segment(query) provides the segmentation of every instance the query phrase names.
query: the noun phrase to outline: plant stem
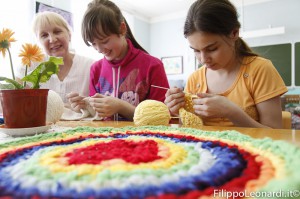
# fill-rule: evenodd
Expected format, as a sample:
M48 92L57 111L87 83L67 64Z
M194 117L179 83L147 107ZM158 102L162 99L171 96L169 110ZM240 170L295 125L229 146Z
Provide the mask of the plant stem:
M28 66L26 64L25 69L25 76L27 76L27 74ZM23 83L24 88L26 88L26 81L24 81L24 85Z
M13 80L15 80L15 76L14 71L12 60L11 53L9 49L10 48L7 48L9 56L11 68L12 76Z

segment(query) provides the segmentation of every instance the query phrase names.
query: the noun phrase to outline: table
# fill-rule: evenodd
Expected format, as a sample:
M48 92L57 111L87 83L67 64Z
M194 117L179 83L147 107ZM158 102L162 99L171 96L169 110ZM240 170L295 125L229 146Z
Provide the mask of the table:
M207 131L214 131L231 130L235 130L243 134L248 135L254 138L263 138L268 137L273 139L274 140L283 140L298 146L300 147L300 130L288 129L280 129L258 128L251 128L233 127L229 127L209 126L204 126L200 127L196 128L199 129ZM94 127L117 127L134 126L134 122L118 121L59 121L60 122L56 123L57 126L68 127L87 126ZM170 126L176 127L180 127L180 125L178 124L171 124Z

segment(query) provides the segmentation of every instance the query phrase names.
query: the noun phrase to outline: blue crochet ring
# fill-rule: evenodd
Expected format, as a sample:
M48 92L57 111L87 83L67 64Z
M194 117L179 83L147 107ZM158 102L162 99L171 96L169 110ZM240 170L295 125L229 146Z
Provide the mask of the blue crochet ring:
M0 118L0 124L4 124L4 119L2 118Z

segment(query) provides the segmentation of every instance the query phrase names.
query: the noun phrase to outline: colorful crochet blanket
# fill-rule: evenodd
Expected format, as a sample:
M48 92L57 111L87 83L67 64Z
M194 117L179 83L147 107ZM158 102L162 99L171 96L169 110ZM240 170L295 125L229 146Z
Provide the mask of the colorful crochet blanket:
M211 132L187 128L177 128L161 126L147 126L143 127L105 128L78 127L67 131L43 134L17 139L0 145L0 198L115 198L135 198L162 199L185 198L189 199L200 198L299 198L300 182L300 148L283 141L274 141L270 139L254 139L234 131Z

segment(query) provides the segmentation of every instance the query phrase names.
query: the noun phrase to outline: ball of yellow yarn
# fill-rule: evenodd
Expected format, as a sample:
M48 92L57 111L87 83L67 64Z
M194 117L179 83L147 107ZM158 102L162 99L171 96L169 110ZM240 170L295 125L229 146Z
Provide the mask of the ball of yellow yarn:
M146 100L142 102L136 107L134 114L134 118L133 118L135 125L139 126L152 125L168 125L171 118L170 115L168 108L165 104L159 101L153 100Z
M46 122L49 123L55 123L60 120L61 117L63 113L64 109L64 104L60 96L55 91L49 90L48 95L47 103L47 107Z

